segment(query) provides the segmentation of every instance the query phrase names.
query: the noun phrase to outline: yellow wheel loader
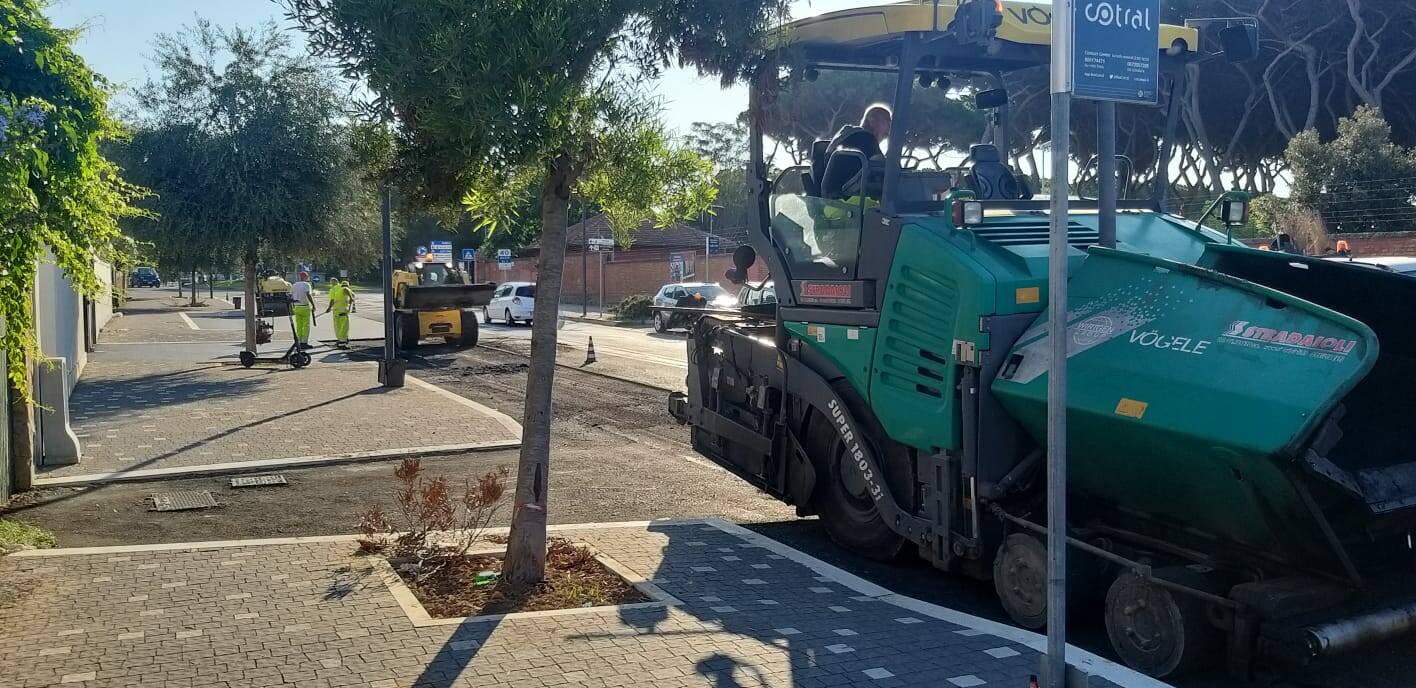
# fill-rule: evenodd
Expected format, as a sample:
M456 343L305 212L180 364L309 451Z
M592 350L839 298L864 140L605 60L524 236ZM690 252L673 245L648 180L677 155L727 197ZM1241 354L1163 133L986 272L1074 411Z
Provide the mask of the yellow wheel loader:
M443 263L418 261L410 264L406 269L393 271L392 279L394 298L394 332L397 347L405 350L415 348L422 339L440 338L448 343L468 347L475 346L478 339L478 321L476 313L489 302L496 283L469 283L465 274Z

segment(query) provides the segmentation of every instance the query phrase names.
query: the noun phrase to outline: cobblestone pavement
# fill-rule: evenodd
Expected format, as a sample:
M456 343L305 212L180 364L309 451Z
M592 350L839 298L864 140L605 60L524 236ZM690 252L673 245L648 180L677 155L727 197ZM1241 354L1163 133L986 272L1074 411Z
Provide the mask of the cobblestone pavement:
M208 331L188 329L169 296L155 291L129 302L129 314L114 321L125 323L130 342L111 343L112 325L101 336L99 350L92 354L70 399L71 426L82 445L82 459L76 465L41 469L38 485L83 476L283 459L314 459L354 453L415 452L458 446L514 446L519 439L519 426L509 417L454 394L413 379L402 389L387 389L378 384L376 363L351 360L341 352L317 349L311 366L297 370L280 364L248 368L212 361L213 345L202 343Z
M203 548L187 545L27 554L0 558L0 574L18 593L0 603L0 684L19 687L77 684L84 686L561 686L863 686L1022 687L1036 670L1042 638L890 594L789 549L722 523L682 522L572 527L556 534L586 543L679 600L678 606L653 605L429 625L414 623L383 581L383 560L353 556L350 540ZM1082 657L1097 686L1162 686L1156 682L1092 657Z
M83 457L79 464L43 471L42 478L146 469L160 469L210 464L477 443L515 442L516 434L487 413L462 404L434 390L412 383L400 389L383 388L377 383L376 364L367 362L318 362L302 370L279 367L244 368L229 365L122 361L99 356L89 363L71 398L71 423L83 446Z

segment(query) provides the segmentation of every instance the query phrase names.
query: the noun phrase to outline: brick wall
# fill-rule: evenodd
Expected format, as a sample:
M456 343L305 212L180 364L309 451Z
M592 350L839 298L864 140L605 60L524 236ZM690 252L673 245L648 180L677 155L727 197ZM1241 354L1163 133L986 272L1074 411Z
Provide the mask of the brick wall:
M1350 233L1331 234L1330 238L1334 246L1339 239L1347 241L1354 257L1416 256L1416 232L1404 231L1399 232ZM1250 247L1269 243L1267 239L1244 240Z
M683 257L687 281L716 282L733 293L738 290L722 276L731 265L731 255L714 255L704 271L705 257L703 251L646 249L588 254L582 267L582 253L572 250L567 253L562 285L562 303L580 304L587 295L589 306L601 306L601 264L603 268L604 304L611 305L631 295L652 295L668 282L670 255L677 254ZM518 281L535 281L535 259L519 257L514 260L512 269L504 271L498 269L495 260L478 260L477 279L499 282ZM768 272L760 259L750 271L749 278L754 281L763 280ZM588 295L582 289L582 270L589 284Z

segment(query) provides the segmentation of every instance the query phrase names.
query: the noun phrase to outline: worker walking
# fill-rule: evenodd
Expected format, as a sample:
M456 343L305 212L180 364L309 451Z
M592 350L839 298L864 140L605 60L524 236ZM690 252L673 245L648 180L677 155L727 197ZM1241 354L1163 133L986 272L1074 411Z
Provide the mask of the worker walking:
M333 311L334 327L337 348L344 349L349 348L349 331L350 323L349 314L357 310L353 290L349 285L333 278L329 294L329 303L326 309L326 313Z
M309 281L310 275L305 271L300 271L298 275L298 281L293 284L291 288L292 308L295 320L295 334L298 347L303 350L312 348L308 341L312 324L315 320L315 302L313 298L313 290Z

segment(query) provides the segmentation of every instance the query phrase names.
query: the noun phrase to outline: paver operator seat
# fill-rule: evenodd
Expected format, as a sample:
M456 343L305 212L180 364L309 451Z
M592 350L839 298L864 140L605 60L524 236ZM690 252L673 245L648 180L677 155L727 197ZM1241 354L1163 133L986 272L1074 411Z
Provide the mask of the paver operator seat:
M1031 191L1024 182L1020 182L1010 168L1002 161L1002 157L997 147L991 144L975 144L970 147L969 160L972 164L968 174L968 184L977 195L978 200L1022 200L1031 198Z

